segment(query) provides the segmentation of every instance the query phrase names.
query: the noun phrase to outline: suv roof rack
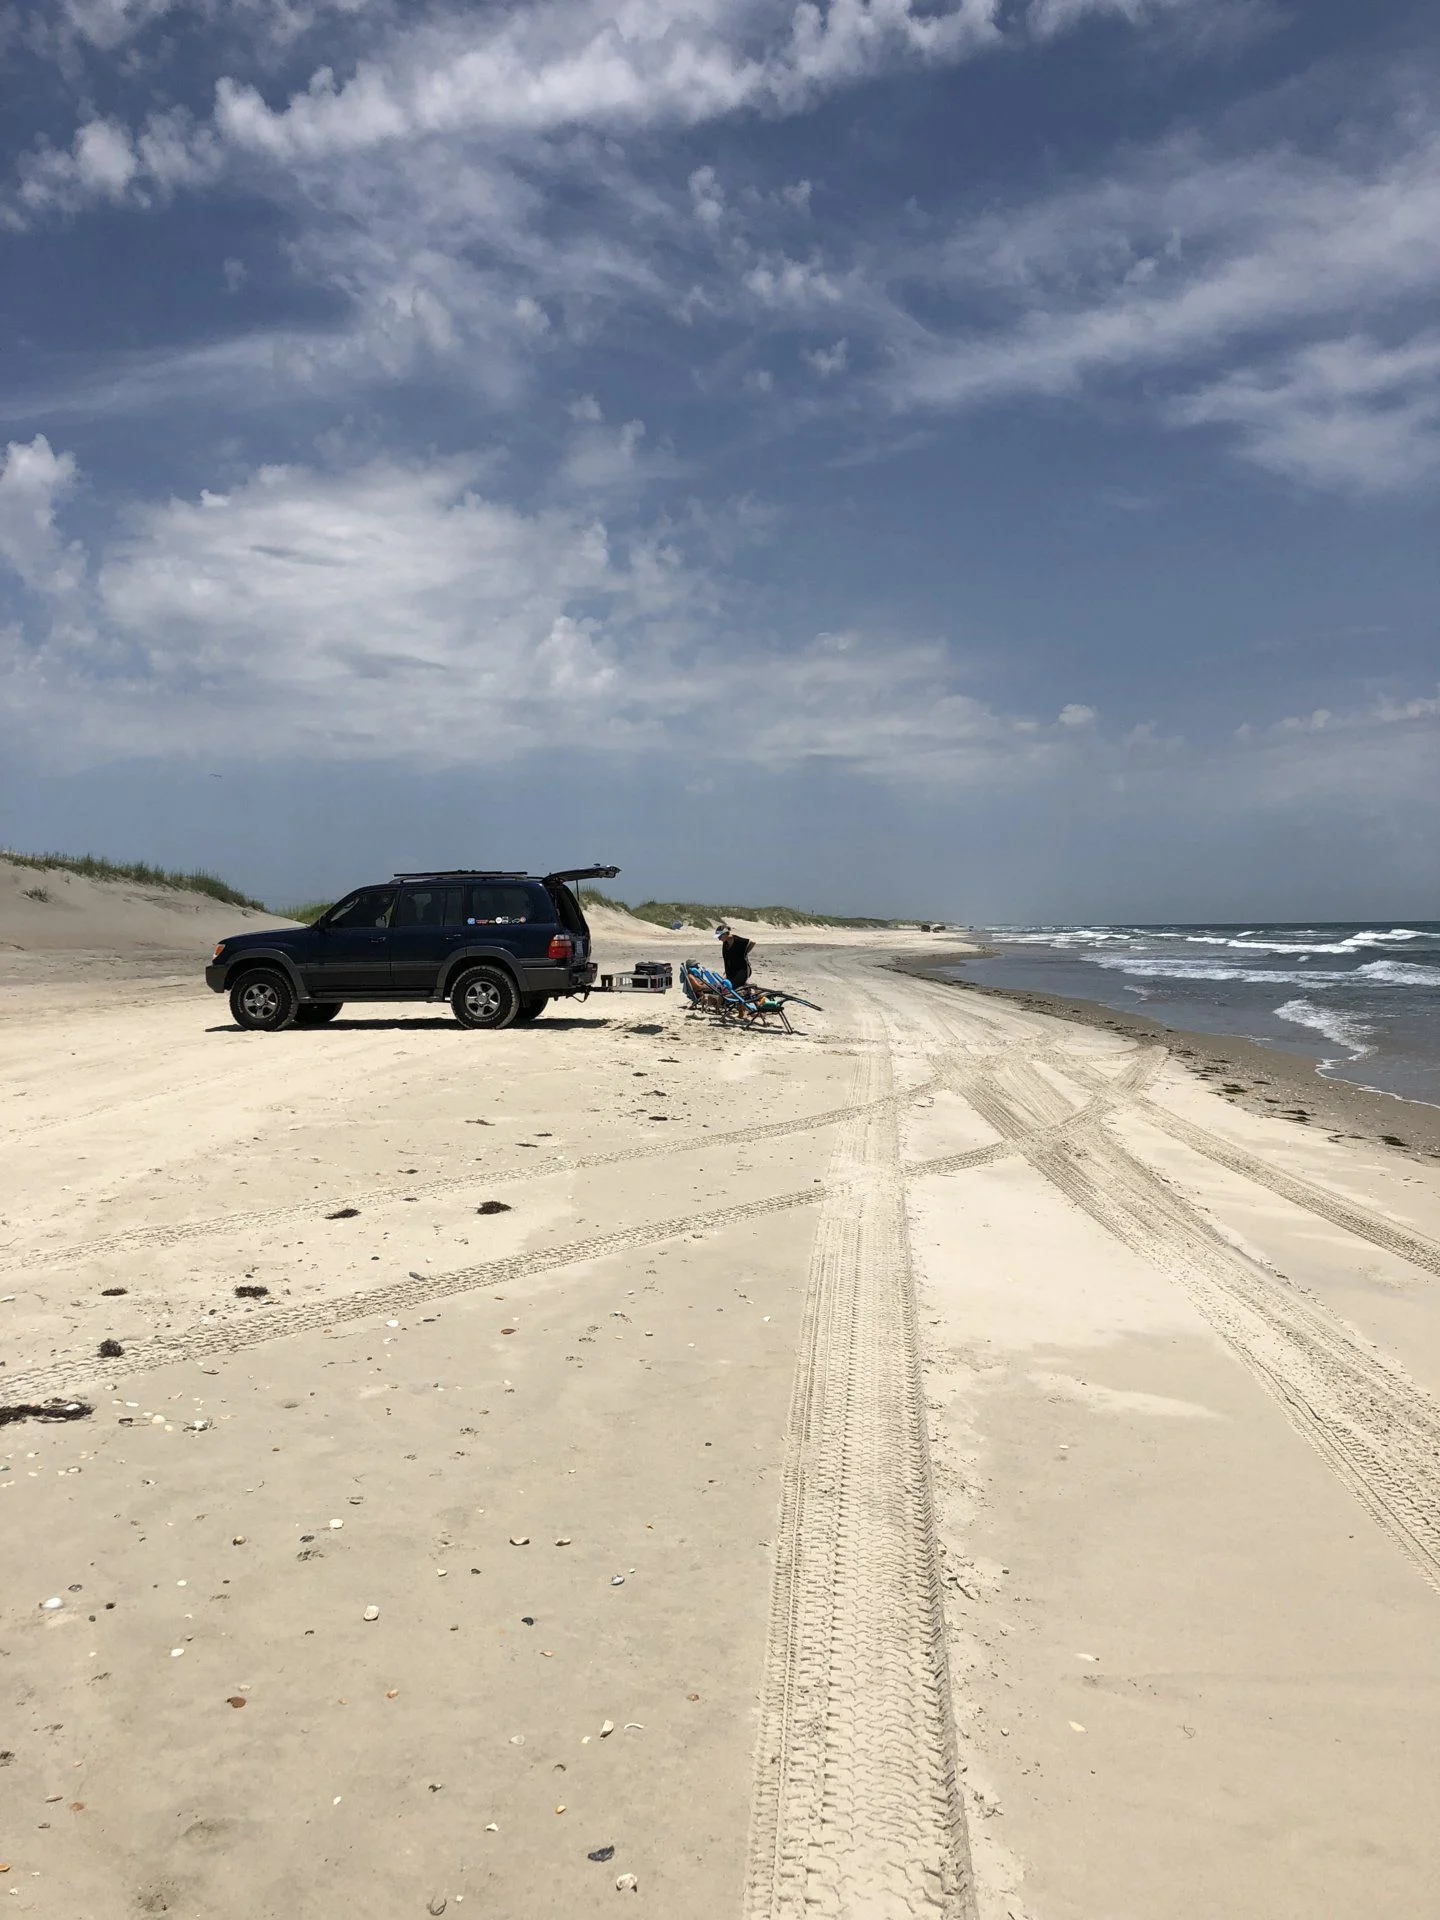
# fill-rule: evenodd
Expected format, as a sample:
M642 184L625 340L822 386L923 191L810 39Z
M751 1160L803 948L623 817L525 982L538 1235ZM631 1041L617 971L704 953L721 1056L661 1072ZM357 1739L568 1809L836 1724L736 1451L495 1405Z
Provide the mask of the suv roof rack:
M454 870L427 870L416 872L397 873L392 876L398 881L434 879L477 879L528 878L522 870L490 870L458 869Z

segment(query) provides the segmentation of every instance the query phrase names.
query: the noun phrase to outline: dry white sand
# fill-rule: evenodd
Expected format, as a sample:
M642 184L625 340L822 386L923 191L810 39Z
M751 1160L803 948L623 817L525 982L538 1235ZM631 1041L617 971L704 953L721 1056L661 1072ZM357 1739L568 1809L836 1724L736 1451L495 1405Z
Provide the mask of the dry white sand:
M1434 1175L1382 1149L1329 1143L1227 1106L1151 1048L881 969L898 937L756 934L760 974L822 1003L795 1038L720 1029L664 1000L598 996L501 1035L464 1033L442 1008L370 1006L326 1029L242 1036L200 981L199 908L167 966L159 939L107 964L39 951L0 914L4 1161L0 1403L83 1393L91 1419L0 1427L0 1899L18 1914L235 1920L469 1912L525 1920L631 1909L679 1920L818 1912L1070 1920L1429 1914L1437 1875L1437 1482L1440 1195ZM706 946L594 915L606 965Z

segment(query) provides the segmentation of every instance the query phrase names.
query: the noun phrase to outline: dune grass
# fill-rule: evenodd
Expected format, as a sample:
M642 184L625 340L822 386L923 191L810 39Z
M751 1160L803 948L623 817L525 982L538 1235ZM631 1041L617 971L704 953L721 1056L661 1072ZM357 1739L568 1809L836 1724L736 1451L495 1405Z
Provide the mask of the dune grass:
M64 870L97 880L121 881L201 893L225 904L263 910L263 903L244 894L207 870L184 872L158 867L145 862L116 862L90 854L77 856L58 853L26 854L10 849L0 849L0 857L13 865L38 871Z
M311 924L336 901L330 899L325 899L283 906L275 909L277 916L299 922L307 925Z
M658 926L669 927L677 921L694 927L711 928L721 920L739 919L780 927L806 926L887 929L895 924L887 919L817 913L779 905L757 907L729 904L647 901L633 906L593 889L581 889L581 899L583 904L609 907Z

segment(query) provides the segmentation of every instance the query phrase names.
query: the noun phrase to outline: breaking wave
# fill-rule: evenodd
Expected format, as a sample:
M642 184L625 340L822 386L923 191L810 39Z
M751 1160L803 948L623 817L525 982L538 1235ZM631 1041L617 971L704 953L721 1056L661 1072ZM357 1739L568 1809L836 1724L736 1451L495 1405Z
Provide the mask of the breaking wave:
M1375 1050L1368 1043L1374 1030L1358 1017L1320 1006L1297 997L1274 1009L1277 1018L1312 1029L1347 1051L1347 1057L1352 1060L1367 1056Z
M1374 961L1355 969L1356 974L1369 980L1391 985L1440 988L1440 968L1395 961Z

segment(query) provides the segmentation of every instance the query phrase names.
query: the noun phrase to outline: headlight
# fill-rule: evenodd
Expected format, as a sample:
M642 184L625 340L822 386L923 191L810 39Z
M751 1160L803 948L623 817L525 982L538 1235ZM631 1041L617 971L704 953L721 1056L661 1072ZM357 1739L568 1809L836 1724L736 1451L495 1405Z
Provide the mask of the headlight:
M219 960L224 950L225 943L223 941L215 945L212 956L212 964Z

